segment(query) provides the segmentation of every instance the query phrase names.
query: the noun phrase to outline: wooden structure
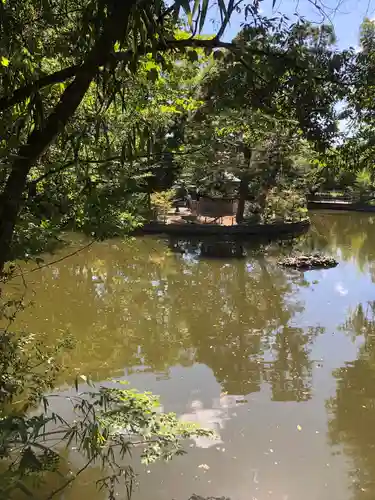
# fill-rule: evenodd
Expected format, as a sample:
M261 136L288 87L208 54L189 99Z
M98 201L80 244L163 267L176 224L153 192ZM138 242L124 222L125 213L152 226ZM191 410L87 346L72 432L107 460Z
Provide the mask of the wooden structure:
M201 197L196 204L196 215L199 217L210 218L214 220L214 222L219 221L220 224L222 218L228 216L232 216L236 214L238 204L238 200L214 199Z

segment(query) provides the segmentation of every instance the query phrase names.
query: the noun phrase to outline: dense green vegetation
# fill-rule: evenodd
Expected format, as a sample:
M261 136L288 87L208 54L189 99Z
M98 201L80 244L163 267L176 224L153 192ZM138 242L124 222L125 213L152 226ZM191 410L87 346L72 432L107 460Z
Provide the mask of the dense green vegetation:
M261 14L259 2L181 0L166 3L161 0L0 0L0 270L5 280L13 276L16 268L5 264L16 257L29 257L54 245L63 229L81 230L98 238L127 233L152 216L154 207L169 207L173 186L180 181L197 186L203 194L221 196L228 195L228 173L240 181L231 196L238 198L237 221L267 221L304 215L305 195L323 189L349 191L362 199L372 193L375 181L372 158L375 142L374 130L375 24L365 19L361 33L361 51L338 51L331 27L313 25L302 19L293 22L281 16L268 18ZM4 464L0 490L3 498L17 489L27 492L31 478L61 467L61 456L44 441L50 421L59 424L60 437L68 443L74 441L90 463L99 460L112 471L103 481L111 491L119 475L128 480L128 471L118 466L112 451L115 445L125 454L133 445L136 434L148 460L180 453L180 439L203 431L180 425L174 416L157 413L153 396L137 394L132 391L102 389L89 395L79 395L74 403L80 418L72 425L46 410L29 417L28 410L45 403L44 393L54 387L58 350L68 347L65 340L50 352L29 334L12 332L12 320L22 302L4 303L1 315L8 325L1 331L0 382L0 456ZM244 27L231 43L222 39L233 11L242 11ZM204 35L208 9L213 7L221 20L217 33ZM339 132L339 118L349 122L346 135Z
M280 191L301 188L308 170L321 161L321 155L335 140L337 129L336 101L345 97L344 84L353 57L334 48L334 35L328 26L315 27L302 20L291 25L287 18L267 19L260 14L257 2L243 7L244 27L231 44L220 41L234 7L234 2L219 2L223 22L215 36L199 35L204 25L208 4L181 2L186 11L164 6L162 1L124 6L115 2L82 1L78 5L67 2L2 2L1 77L1 145L0 268L13 255L20 255L25 247L31 253L42 248L46 238L54 237L63 228L80 229L99 237L126 232L149 216L150 193L170 189L176 181L183 179L195 185L207 178L215 185L224 171L230 171L240 178L238 222L244 218L244 201L247 197L256 207L255 213L263 213L268 193L277 186Z

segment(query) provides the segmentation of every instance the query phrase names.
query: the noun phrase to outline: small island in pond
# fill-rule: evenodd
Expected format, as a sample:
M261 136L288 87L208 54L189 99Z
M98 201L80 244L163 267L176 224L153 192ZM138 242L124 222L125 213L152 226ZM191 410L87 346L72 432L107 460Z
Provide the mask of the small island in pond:
M270 188L261 201L257 198L250 199L248 190L244 198L241 194L241 180L226 172L220 183L215 182L215 189L206 184L202 184L186 187L181 184L166 192L153 193L150 198L151 213L147 223L140 228L140 233L190 235L243 236L243 237L256 235L273 238L287 235L294 236L302 233L310 227L306 208L304 204L305 200L298 197L298 203L290 204L290 193L276 192Z
M337 266L338 262L334 258L317 254L311 255L298 255L286 257L278 261L278 263L280 266L302 270L307 270L327 268L332 268Z

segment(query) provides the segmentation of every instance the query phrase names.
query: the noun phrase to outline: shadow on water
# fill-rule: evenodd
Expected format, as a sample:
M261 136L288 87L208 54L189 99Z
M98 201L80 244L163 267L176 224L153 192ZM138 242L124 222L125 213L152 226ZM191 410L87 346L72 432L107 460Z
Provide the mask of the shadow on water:
M45 333L51 343L60 332L70 331L77 339L77 346L65 359L65 369L59 382L68 389L78 372L88 374L98 381L110 378L125 378L141 390L148 389L160 394L164 408L217 431L220 440L212 443L196 443L184 459L142 473L140 499L149 498L151 492L154 499L189 498L194 491L203 496L226 496L240 500L254 497L258 500L276 499L303 500L370 500L375 498L375 328L375 244L374 217L363 214L319 214L314 215L311 231L300 239L296 246L305 251L320 251L337 257L341 263L336 269L305 272L284 270L277 265L278 254L291 251L290 241L274 246L264 242L222 242L218 257L211 258L212 241L139 238L123 242L117 240L100 243L66 260L25 276L33 304L17 318L18 326L32 332ZM75 500L88 490L83 481L68 497ZM93 468L84 481L93 483L98 472ZM22 285L14 283L8 293L17 293Z
M233 258L244 258L246 255L243 242L227 238L208 237L203 239L201 238L187 238L169 237L168 240L168 246L171 251L176 253L183 254L189 257L202 258L228 259Z
M209 258L218 259L244 258L247 256L261 254L270 249L276 250L279 253L281 248L287 251L293 248L300 238L286 235L278 239L255 235L242 240L240 237L234 238L230 236L221 236L189 237L169 236L167 240L170 251L177 254L183 254L190 258L205 259Z

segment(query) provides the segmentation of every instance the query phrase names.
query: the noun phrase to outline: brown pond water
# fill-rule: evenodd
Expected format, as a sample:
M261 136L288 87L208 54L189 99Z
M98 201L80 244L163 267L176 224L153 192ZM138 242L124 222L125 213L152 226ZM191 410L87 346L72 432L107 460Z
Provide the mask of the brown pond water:
M28 331L47 333L51 341L63 331L70 331L77 339L77 346L64 359L66 368L60 381L60 392L65 395L73 391L70 387L77 373L88 374L98 382L110 378L124 379L140 390L150 390L160 396L163 408L216 431L219 437L216 441L202 439L186 444L187 454L169 463L138 468L140 485L133 495L135 500L187 500L193 493L209 496L227 496L235 500L374 500L375 491L375 216L366 214L318 213L312 216L313 226L303 243L307 249L322 250L338 259L340 265L330 270L300 272L281 269L276 263L278 253L270 250L265 254L249 247L247 258L240 260L201 260L195 252L173 253L170 242L162 239L143 238L128 242L112 241L97 244L61 262L25 275L28 287L27 295L35 303L18 316L17 323ZM99 471L93 467L61 498L103 500L105 494L94 490ZM53 401L53 409L67 415L70 411L62 398ZM13 290L21 289L21 284L13 283ZM120 490L118 498L125 498L125 493Z

